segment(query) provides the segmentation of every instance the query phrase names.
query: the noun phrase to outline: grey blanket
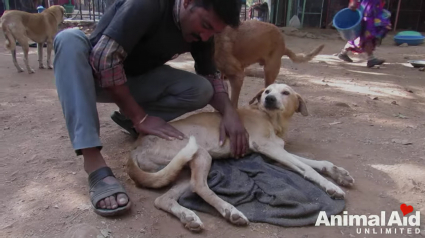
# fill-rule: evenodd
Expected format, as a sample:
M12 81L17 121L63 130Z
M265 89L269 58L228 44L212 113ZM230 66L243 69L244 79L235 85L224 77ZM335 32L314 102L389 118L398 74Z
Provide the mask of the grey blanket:
M227 160L214 160L208 178L208 185L219 197L233 205L239 210L252 222L268 223L281 226L299 226L314 225L320 211L326 211L328 216L341 213L345 206L345 200L333 200L323 190L294 172L279 167L266 162L263 156L258 154L253 154L238 160L233 159ZM178 202L183 206L191 209L219 216L219 213L196 194L188 190L180 198Z

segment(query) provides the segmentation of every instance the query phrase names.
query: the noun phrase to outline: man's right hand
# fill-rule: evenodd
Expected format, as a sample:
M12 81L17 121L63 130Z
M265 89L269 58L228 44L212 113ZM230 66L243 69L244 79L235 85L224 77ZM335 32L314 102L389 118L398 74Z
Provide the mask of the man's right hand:
M134 126L137 132L144 134L146 134L155 135L164 139L171 140L175 138L180 139L180 140L184 138L184 134L172 126L161 118L152 116L147 116L143 122L141 123L135 123Z

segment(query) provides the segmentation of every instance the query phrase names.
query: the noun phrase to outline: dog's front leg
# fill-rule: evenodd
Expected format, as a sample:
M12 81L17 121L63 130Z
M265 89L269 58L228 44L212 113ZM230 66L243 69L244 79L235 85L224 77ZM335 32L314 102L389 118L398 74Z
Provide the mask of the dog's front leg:
M37 51L38 55L39 67L40 69L44 69L43 60L43 47L44 43L37 43Z
M53 47L53 41L50 39L48 39L47 44L47 65L48 69L53 69L53 65L51 63L51 55Z
M231 88L231 92L230 99L231 97L231 102L235 109L239 108L238 107L238 102L243 83L244 78L244 74L237 74L239 75L230 76L228 77Z
M208 186L207 181L207 177L210 170L212 159L208 152L204 149L200 148L192 161L190 161L191 175L191 179L190 183L192 191L196 192L196 193L208 203L214 207L220 214L233 224L238 225L248 225L249 221L244 215L243 213L238 210L232 205L226 202L217 196Z
M351 176L348 171L341 167L339 167L328 161L321 161L313 160L305 158L292 154L292 156L293 156L302 162L310 166L317 171L330 177L340 185L350 187L354 185L354 180Z
M337 198L344 198L345 192L340 188L326 179L322 176L310 166L297 159L296 157L289 153L277 143L269 142L254 146L257 152L265 155L281 164L286 166L298 173L305 177L304 178L317 184L323 189L331 196Z

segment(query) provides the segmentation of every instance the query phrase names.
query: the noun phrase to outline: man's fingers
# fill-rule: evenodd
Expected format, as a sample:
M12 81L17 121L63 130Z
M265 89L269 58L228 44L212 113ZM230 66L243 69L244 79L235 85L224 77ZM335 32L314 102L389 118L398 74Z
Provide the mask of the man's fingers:
M180 131L171 125L169 124L167 124L167 128L168 126L169 128L175 135L175 137L181 140L183 139L185 135Z
M224 143L224 139L225 141L226 135L225 128L223 123L221 123L220 126L220 131L219 140L219 144L221 147Z
M232 134L230 134L229 139L230 139L231 153L234 157L237 157L237 137L236 137Z
M183 134L176 129L170 126L169 126L159 129L165 134L170 137L179 139L183 139Z
M152 133L152 134L164 139L169 140L171 140L170 136L161 131L156 131Z

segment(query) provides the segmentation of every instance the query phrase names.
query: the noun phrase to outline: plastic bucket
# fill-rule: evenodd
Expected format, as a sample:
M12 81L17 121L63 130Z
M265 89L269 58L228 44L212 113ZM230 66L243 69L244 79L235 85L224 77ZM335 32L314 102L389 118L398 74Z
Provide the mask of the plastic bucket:
M354 11L348 8L346 8L341 10L334 16L333 23L334 26L339 32L342 38L348 41L350 41L354 40L358 37L360 36L362 26L361 21L362 23L362 12L359 10Z

